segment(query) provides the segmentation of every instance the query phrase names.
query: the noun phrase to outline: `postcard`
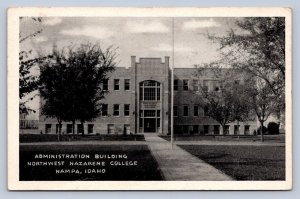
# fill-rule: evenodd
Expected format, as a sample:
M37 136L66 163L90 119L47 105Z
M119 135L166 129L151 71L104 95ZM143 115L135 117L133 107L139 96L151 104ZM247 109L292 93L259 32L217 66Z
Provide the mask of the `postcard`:
M49 8L26 7L8 9L8 47L7 83L8 119L8 190L288 190L292 189L292 122L291 9L278 7L236 8L219 7L205 8L112 8L79 8L65 7Z

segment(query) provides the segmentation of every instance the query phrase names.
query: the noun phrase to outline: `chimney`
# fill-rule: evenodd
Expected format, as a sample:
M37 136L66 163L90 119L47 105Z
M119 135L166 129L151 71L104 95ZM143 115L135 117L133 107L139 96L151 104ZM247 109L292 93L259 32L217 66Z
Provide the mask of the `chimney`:
M136 64L136 56L131 56L131 67L135 68Z
M168 68L169 66L169 56L165 56L165 64Z

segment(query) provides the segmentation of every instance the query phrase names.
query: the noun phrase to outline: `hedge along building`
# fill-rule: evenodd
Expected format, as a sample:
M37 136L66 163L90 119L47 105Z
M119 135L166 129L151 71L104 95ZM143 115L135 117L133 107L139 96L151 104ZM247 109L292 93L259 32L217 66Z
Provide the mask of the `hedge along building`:
M101 116L90 122L86 122L83 127L79 122L75 126L75 132L81 135L83 128L86 134L108 134L151 133L168 134L171 130L171 99L172 95L171 88L171 71L169 65L169 57L165 57L163 62L161 58L140 58L137 63L136 56L131 56L131 67L127 68L121 67L117 67L115 71L109 75L109 78L103 82L103 89L109 91L102 103L103 103ZM220 125L206 114L205 108L200 103L201 94L199 93L200 85L206 85L208 90L211 91L218 89L218 82L211 73L207 73L203 76L195 76L196 68L174 68L173 99L174 103L173 112L174 133L190 133L206 135L211 134L220 135L222 132ZM252 134L257 126L255 121L248 121L246 122L240 122L239 125L232 123L226 126L225 134ZM58 124L55 118L50 118L40 115L39 124L39 131L42 133L58 133ZM67 134L72 133L72 126L71 122L63 122L62 127L62 133Z

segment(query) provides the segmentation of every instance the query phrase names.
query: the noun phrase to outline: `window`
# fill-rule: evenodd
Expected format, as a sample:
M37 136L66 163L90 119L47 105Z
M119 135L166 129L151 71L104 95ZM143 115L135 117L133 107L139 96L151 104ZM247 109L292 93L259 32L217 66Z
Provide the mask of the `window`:
M173 87L174 85L174 90L178 90L178 79L174 80L174 84Z
M187 91L188 90L189 90L188 84L188 80L183 80L183 90Z
M73 133L73 125L71 124L67 124L67 132L68 134Z
M234 135L238 135L239 133L239 129L240 125L234 125Z
M124 107L124 116L129 116L130 114L130 105L129 104L125 104Z
M204 125L204 134L209 134L209 125Z
M213 83L213 91L218 92L220 91L220 82L216 80L211 82Z
M124 82L124 90L128 91L129 89L130 91L130 79L125 79Z
M107 126L108 130L108 134L114 134L115 130L114 125L112 124L108 124L108 128Z
M106 104L102 104L102 108L101 113L102 111L102 116L107 116L108 114L108 105Z
M250 133L250 125L245 125L244 128L244 133L245 135L249 135Z
M225 125L223 131L224 135L229 135L229 125Z
M84 129L83 125L81 124L77 124L77 132L78 134L82 134Z
M120 80L118 79L114 79L114 90L119 90L120 88Z
M178 106L173 106L173 116L176 117L178 116Z
M149 101L159 101L160 99L160 83L152 80L148 80L141 83L140 84L140 100Z
M204 116L209 116L208 113L209 115L208 111L209 113L209 108L210 107L206 106L204 108Z
M104 92L105 91L109 90L108 89L108 79L104 79L102 84Z
M48 134L46 133L51 133L51 124L46 124L45 127L45 133Z
M113 109L113 115L115 116L119 116L119 104L114 104Z
M188 106L186 105L184 106L183 107L183 116L188 116Z
M220 133L220 126L218 125L214 125L214 133L215 135L219 135Z
M88 134L94 133L93 132L93 130L94 124L88 124Z
M196 104L194 107L194 116L199 116L199 108Z
M194 134L198 134L199 132L199 126L197 125L193 125L193 132Z
M204 80L203 83L203 91L208 92L209 90L209 81L208 80Z
M198 91L199 90L198 81L199 80L193 80L193 89L194 91Z

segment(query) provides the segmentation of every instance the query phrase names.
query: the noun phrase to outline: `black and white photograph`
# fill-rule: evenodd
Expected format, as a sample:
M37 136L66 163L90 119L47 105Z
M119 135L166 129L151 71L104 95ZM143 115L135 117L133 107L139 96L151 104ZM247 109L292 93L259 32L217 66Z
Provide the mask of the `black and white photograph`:
M23 190L156 190L289 190L292 184L291 95L291 10L287 8L211 8L30 8L11 8L8 12L8 135L9 190Z

